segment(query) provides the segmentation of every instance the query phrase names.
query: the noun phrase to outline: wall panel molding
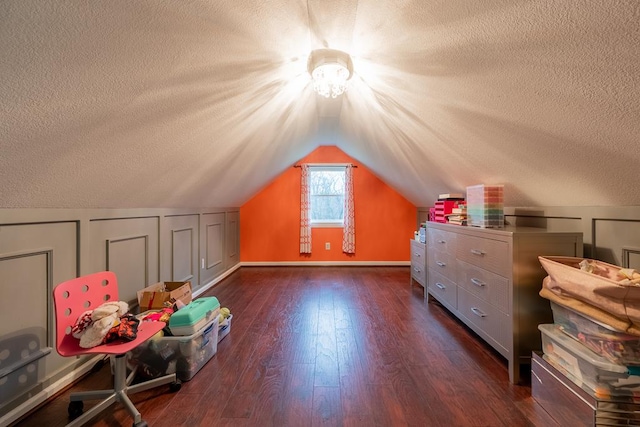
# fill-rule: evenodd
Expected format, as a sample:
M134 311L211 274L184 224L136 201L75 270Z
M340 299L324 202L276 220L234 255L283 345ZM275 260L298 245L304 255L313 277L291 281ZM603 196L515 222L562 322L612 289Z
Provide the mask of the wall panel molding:
M195 257L194 251L192 250L194 241L194 228L184 228L182 229L172 230L171 237L171 250L172 254L171 261L171 276L173 281L193 281L195 276L193 268Z
M106 247L105 260L106 270L117 272L120 277L126 277L135 289L141 289L145 287L150 283L149 276L149 260L150 256L149 245L149 234L131 236L106 240Z
M22 347L35 350L15 363L0 359L0 425L9 425L25 413L63 389L78 378L79 373L87 371L86 365L92 365L91 358L63 358L54 350L55 340L52 293L53 287L64 280L107 269L114 271L118 276L120 299L136 302L135 290L161 280L191 280L195 295L200 295L224 277L225 271L224 263L218 263L204 280L201 276L200 258L205 252L204 224L222 224L219 246L222 252L217 257L225 260L224 218L227 211L237 211L237 208L154 208L150 209L0 209L0 353L5 346ZM14 372L28 368L30 375L21 388L11 387ZM24 311L25 303L15 304L16 298L27 300L30 309ZM239 267L239 262L225 270L232 271Z

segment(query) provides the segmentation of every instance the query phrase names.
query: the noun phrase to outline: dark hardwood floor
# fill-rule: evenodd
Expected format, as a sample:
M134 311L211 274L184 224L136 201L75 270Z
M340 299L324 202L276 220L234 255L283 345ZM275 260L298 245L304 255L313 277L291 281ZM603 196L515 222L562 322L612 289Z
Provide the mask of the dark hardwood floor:
M243 267L204 294L216 296L234 315L230 334L219 344L217 354L174 395L164 386L131 397L150 426L461 426L552 426L553 422L532 398L529 385L509 384L506 362L436 302L425 302L419 285L409 286L409 267ZM21 426L63 426L67 421L68 389L17 424ZM88 424L96 426L131 425L132 421L120 404L115 404ZM108 388L110 383L108 363L100 371L88 375L71 389Z

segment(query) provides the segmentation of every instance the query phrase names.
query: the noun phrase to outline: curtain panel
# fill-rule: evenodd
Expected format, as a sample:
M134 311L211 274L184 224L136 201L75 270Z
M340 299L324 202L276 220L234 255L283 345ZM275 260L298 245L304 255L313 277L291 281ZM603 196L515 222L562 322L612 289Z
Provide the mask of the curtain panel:
M344 210L344 217L343 238L342 249L344 253L352 254L355 253L355 234L354 205L353 182L353 165L347 165L345 169L345 187Z
M310 197L309 193L310 181L309 166L306 164L301 164L301 200L300 223L300 254L311 254L311 237L310 214Z

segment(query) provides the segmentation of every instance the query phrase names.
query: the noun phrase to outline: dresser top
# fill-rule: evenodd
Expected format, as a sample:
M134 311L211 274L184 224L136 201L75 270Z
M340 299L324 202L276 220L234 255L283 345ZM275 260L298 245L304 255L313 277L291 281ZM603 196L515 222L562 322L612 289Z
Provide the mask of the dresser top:
M464 226L451 224L431 222L426 222L427 228L431 228L444 230L467 234L499 235L502 236L511 236L515 234L538 235L565 235L569 236L582 235L582 232L553 231L542 228L530 227L519 227L508 225L502 228L486 228L470 226Z

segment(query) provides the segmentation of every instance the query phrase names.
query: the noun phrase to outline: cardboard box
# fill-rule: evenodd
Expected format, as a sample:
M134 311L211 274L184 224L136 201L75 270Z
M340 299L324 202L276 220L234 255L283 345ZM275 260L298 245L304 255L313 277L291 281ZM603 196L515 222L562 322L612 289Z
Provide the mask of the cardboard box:
M165 302L172 303L179 299L186 305L192 301L192 292L190 280L186 282L160 282L149 286L137 292L137 297L141 312L142 311L154 309L159 309L165 307Z

